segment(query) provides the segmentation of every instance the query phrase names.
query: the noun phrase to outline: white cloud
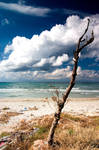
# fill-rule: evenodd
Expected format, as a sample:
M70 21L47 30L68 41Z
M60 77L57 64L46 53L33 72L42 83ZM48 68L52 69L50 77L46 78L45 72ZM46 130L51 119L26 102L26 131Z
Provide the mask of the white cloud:
M35 67L40 67L44 66L47 62L48 60L46 58L42 58L41 61L33 65Z
M62 56L58 56L56 59L55 56L54 56L47 58L41 58L41 60L32 66L35 67L42 67L47 64L50 64L52 66L60 66L64 63L62 62L65 62L69 60L69 58L67 54L63 54Z
M58 56L56 60L52 65L53 66L61 66L63 63L64 62L68 61L69 59L68 55L66 54L61 55L63 56Z
M78 78L80 80L85 80L86 81L90 80L93 81L91 80L99 81L99 71L91 70L86 69L88 70L84 69L86 70L82 70L80 66L79 66L77 71L78 75L77 79Z
M86 55L82 57L84 57L95 58L95 56L97 60L98 59L99 61L99 14L94 15L89 17L91 21L91 23L90 28L93 29L95 38L94 42L90 45L88 47L89 51L87 51Z
M0 71L0 82L7 81L29 81L35 79L36 71L34 72L29 71L19 72L4 72Z
M59 54L63 55L63 54L66 49L66 53L70 51L68 47L72 45L73 44L75 44L85 28L84 27L86 26L87 22L86 17L85 19L81 19L77 16L72 16L67 18L66 24L62 25L57 25L53 27L50 31L45 30L39 35L35 35L30 39L23 37L18 37L20 36L15 37L12 41L12 44L6 46L5 50L5 54L11 50L11 54L10 54L8 59L0 63L0 66L3 70L2 66L8 66L7 69L8 70L11 68L9 67L17 69L19 66L19 68L25 65L30 65L32 62L32 65L39 61L43 58L47 58L51 56L59 55ZM62 58L60 56L54 65L61 65L62 63ZM42 63L45 63L47 60L42 59ZM63 56L68 57L65 55ZM59 60L60 62L57 61ZM64 58L66 59L68 58Z
M31 68L33 69L32 77L34 73L36 77L42 76L40 77L49 78L59 78L63 77L65 70L66 69L62 68L64 70L58 70L57 67L61 66L64 62L68 61L69 56L67 55L72 53L73 56L73 52L71 52L69 47L76 44L79 38L85 29L87 24L87 17L83 19L82 19L77 16L72 16L68 17L65 24L64 25L58 24L60 25L55 25L50 31L46 30L44 31L39 35L35 35L30 39L23 37L18 36L14 38L13 37L12 44L6 46L5 49L5 57L8 52L9 54L9 58L0 62L0 71L12 71L17 70L24 71L24 68L28 70ZM94 57L99 58L99 48L98 50L99 44L99 17L98 15L94 15L89 17L94 21L90 24L89 32L89 34L92 28L93 28L95 35L95 39L93 43L89 46L86 48L91 50L86 52L86 57ZM41 71L38 71L38 68L48 65L49 63L49 67L54 69L52 69L49 74L49 72L45 72L42 68ZM69 72L71 72L71 69L66 76L70 76ZM55 75L59 73L60 71L60 75ZM86 72L87 76L88 76L87 70Z
M53 71L49 73L45 71L34 71L32 74L32 78L33 76L35 80L37 79L41 80L39 79L48 79L46 80L51 79L53 79L58 80L56 79L61 80L65 80L69 79L70 80L72 73L72 68L69 66L66 67L68 68L56 69ZM77 70L77 80L82 81L82 80L85 81L97 81L98 83L99 79L99 71L84 69L86 70L82 70L80 66L79 66Z
M72 68L69 66L66 67L68 68L56 69L49 73L46 71L32 71L16 72L1 72L0 70L0 81L3 81L1 82L6 81L29 81L33 80L36 81L36 80L38 81L42 79L43 80L53 80L51 79L58 80L65 80L65 81L69 79L69 81L72 74ZM98 83L99 79L99 71L91 70L82 70L81 67L78 67L77 76L77 80L82 81L82 80L85 81L97 81Z
M53 71L48 73L47 71L34 71L32 75L32 77L34 77L36 79L48 79L46 80L51 79L66 79L70 78L72 71L71 73L71 69L70 66L67 66L67 68L57 69L56 69Z
M10 10L11 11L15 11L19 13L30 15L40 16L44 16L51 11L49 8L42 8L38 7L28 6L23 4L22 6L20 0L18 4L14 3L10 3L0 2L0 8Z
M67 68L57 69L50 73L47 73L44 75L45 79L65 79L70 78L71 74L71 70L70 66L67 66Z
M46 64L52 64L53 62L54 60L55 62L55 56L53 56L49 58L41 58L41 60L37 63L32 66L34 67L42 67Z

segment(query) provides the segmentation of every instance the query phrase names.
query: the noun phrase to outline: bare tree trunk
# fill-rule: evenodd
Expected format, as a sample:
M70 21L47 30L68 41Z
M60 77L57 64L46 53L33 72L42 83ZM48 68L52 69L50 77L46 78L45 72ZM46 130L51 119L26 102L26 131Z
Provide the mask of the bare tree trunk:
M77 73L77 68L78 64L79 54L84 47L85 47L94 41L94 35L92 30L91 36L89 40L83 39L88 30L90 21L88 18L88 22L87 27L84 32L82 36L80 37L77 45L77 49L75 50L74 55L73 62L74 60L74 65L73 69L70 83L67 88L66 91L66 92L63 97L62 101L57 103L58 105L58 109L56 113L54 115L54 119L51 127L50 130L48 138L48 145L51 146L54 144L54 136L55 130L57 127L59 119L60 121L60 116L65 103L66 103L66 101L68 97L68 96L70 93L72 89L75 84L75 81ZM82 45L81 47L81 43L83 43Z

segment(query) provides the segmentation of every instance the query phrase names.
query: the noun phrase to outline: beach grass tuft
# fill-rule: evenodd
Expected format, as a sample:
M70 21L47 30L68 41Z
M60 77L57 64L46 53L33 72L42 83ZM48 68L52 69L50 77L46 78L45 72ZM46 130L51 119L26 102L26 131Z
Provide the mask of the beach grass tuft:
M21 113L15 112L4 112L6 113L2 113L0 116L0 123L5 124L3 123L8 123L9 119L12 117L19 115Z

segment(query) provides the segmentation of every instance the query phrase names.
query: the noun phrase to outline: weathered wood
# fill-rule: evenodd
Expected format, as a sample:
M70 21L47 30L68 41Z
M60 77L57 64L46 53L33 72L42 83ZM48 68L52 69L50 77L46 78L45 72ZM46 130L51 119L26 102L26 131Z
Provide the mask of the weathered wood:
M89 40L83 39L88 30L90 21L88 18L88 23L86 28L84 32L81 37L80 37L78 41L76 51L75 49L74 55L73 62L74 60L74 65L72 73L71 80L66 90L66 92L63 96L63 97L62 101L57 103L58 107L58 109L56 113L54 115L54 119L51 127L50 130L48 138L48 145L51 146L54 144L54 137L55 129L57 128L58 122L59 122L61 113L65 103L66 103L67 98L75 84L75 80L77 75L77 70L79 57L79 53L80 53L82 49L94 41L94 34L92 30L91 36ZM84 42L82 46L81 45L82 42Z

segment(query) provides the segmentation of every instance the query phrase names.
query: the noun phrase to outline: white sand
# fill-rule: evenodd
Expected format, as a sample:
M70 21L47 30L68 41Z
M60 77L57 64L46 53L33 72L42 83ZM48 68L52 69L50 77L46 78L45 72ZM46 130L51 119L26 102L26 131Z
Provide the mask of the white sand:
M6 131L12 131L12 127L14 127L19 124L21 120L25 119L26 120L31 120L31 119L36 117L54 113L56 109L56 105L54 104L52 100L47 100L49 101L42 99L29 99L31 100L25 99L1 99L0 102L0 115L5 112L9 111L10 112L16 112L23 113L19 115L14 117L11 117L8 123L6 124L0 124L0 133ZM89 116L95 115L99 115L99 98L76 98L72 99L68 99L68 100L63 110L64 112L73 113L71 114L76 114L80 115L81 114ZM35 105L37 109L38 107L38 110L31 110L29 109L34 107ZM6 107L10 109L8 110L4 110L2 109Z

